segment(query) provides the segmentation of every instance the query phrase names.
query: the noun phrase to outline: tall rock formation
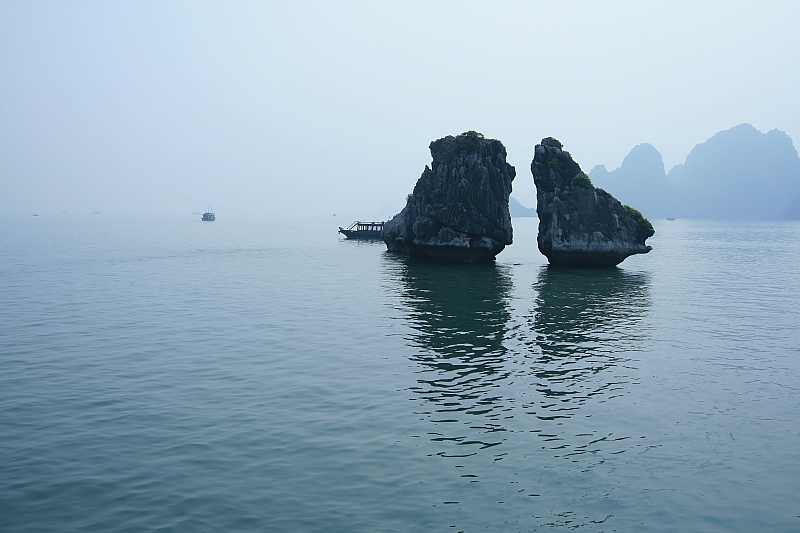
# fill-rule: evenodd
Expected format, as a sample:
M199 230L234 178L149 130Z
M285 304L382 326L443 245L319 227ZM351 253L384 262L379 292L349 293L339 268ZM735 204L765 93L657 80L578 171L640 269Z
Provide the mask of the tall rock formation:
M448 136L430 143L432 165L426 167L402 211L385 224L383 238L390 251L426 257L435 260L474 263L492 261L505 246L512 243L512 229L509 211L509 198L515 173L514 167L506 162L506 149L499 140L485 139L481 133L469 131L455 137Z
M645 244L645 240L654 234L653 226L635 209L625 206L604 190L594 187L589 178L555 138L548 137L535 147L535 153L531 168L537 190L537 211L539 218L538 247L552 265L577 266L612 266L618 264L631 255L649 252L652 248Z

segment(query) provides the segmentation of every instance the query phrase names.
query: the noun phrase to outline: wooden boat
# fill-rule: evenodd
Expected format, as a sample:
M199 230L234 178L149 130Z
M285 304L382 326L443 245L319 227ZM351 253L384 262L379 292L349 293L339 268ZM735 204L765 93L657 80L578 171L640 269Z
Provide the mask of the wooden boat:
M384 222L365 222L357 221L347 228L347 229L340 227L338 232L344 234L347 239L381 239L382 231L384 226Z

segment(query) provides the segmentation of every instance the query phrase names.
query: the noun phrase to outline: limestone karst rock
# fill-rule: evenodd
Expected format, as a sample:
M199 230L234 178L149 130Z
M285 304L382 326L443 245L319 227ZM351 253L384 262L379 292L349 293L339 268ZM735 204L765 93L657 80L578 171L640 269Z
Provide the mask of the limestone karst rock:
M512 229L509 208L509 198L515 173L514 167L506 162L506 149L500 141L485 138L479 133L471 131L457 136L448 136L430 143L432 165L426 167L402 211L385 224L383 238L390 251L426 257L435 260L473 263L490 262L507 245L512 243Z
M617 265L630 255L647 253L653 248L645 244L645 240L654 234L653 226L635 209L623 205L607 192L592 185L590 180L558 140L548 137L535 147L535 153L531 167L537 191L537 211L539 218L538 247L552 265L577 266L610 266Z

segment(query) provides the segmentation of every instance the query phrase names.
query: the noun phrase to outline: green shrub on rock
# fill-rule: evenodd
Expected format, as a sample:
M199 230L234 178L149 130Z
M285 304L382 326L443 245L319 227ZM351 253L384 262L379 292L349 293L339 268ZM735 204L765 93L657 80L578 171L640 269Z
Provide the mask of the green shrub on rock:
M571 183L573 187L577 187L589 189L593 189L594 187L588 175L583 172L579 172L581 173L576 174L573 179Z
M631 228L631 221L635 221L639 226L650 232L654 232L654 229L650 221L645 218L640 211L627 205L622 206L627 210L627 216L622 220Z
M477 150L481 141L485 139L484 135L473 130L465 132L455 136L449 136L436 142L442 142L444 148L443 153L448 161L459 154L463 154Z

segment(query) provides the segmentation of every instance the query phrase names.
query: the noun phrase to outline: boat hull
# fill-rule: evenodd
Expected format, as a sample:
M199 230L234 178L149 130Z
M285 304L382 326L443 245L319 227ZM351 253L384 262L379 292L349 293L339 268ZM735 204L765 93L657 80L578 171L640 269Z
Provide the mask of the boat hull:
M364 231L352 230L340 229L339 232L345 235L346 238L350 239L373 240L378 240L382 238L382 232L370 231Z

